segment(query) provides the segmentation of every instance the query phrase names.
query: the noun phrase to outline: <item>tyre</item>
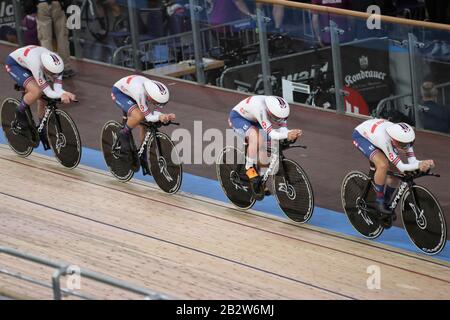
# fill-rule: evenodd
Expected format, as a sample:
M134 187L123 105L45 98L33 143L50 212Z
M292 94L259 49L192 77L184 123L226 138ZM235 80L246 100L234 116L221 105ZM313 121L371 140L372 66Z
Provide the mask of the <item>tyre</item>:
M183 174L182 165L178 155L178 151L170 138L167 134L158 131L151 139L147 148L147 165L158 186L167 193L172 194L176 193L180 189L182 182L182 176Z
M224 148L220 154L216 162L216 173L222 189L229 200L236 206L241 209L250 209L255 204L256 200L253 196L248 178L246 177L245 170L245 156L243 152L234 147L229 146Z
M356 171L349 173L344 179L341 188L341 197L343 208L349 221L355 230L367 239L374 239L380 236L384 229L377 220L370 216L368 210L368 203L375 203L376 195L371 185L366 200L361 198L367 183L371 183L369 178L366 174Z
M104 158L105 162L111 173L115 177L119 180L123 182L127 182L133 177L134 173L132 166L132 161L130 161L130 157L124 157L120 150L120 144L118 140L118 134L122 127L122 125L116 121L109 121L102 127L101 145L102 151Z
M280 207L287 216L292 220L299 223L306 223L311 219L314 208L314 198L312 186L305 172L298 163L288 159L283 159L282 165L283 169L278 171L272 178L275 197Z
M405 229L409 237L416 247L428 255L435 255L441 252L445 246L447 238L447 228L444 214L437 200L429 190L421 186L416 185L411 187L403 196L401 206L402 218Z
M81 159L82 150L81 139L77 128L72 118L64 111L58 109L51 113L46 124L47 138L50 146L59 162L65 167L71 169L77 167ZM58 130L58 119L61 131Z
M30 136L22 133L16 128L15 121L16 117L15 112L20 102L16 99L8 98L2 104L0 113L1 121L2 128L8 143L11 149L18 155L22 157L26 157L30 155L33 150L33 146L30 140Z

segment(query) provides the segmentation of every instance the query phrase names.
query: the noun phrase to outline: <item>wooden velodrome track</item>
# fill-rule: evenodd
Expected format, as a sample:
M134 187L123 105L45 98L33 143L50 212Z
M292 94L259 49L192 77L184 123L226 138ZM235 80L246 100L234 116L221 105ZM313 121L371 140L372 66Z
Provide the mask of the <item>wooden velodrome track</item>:
M2 175L2 187L0 193L0 232L2 245L11 247L55 260L68 262L167 294L177 298L226 299L448 299L450 295L450 264L368 242L349 238L309 226L297 226L291 223L255 213L244 213L225 204L183 193L173 196L166 195L153 185L134 180L125 184L115 181L108 173L81 166L72 171L65 170L55 160L36 153L26 160L15 156L8 147L0 145L0 171ZM16 297L37 298L51 298L51 291L42 291L3 275L0 278L0 294ZM49 279L49 270L31 265L6 256L1 256L0 267L15 271L41 279ZM110 298L130 298L129 294L95 284L82 282L82 291L94 296ZM367 266L377 265L381 271L381 290L368 290L367 285Z

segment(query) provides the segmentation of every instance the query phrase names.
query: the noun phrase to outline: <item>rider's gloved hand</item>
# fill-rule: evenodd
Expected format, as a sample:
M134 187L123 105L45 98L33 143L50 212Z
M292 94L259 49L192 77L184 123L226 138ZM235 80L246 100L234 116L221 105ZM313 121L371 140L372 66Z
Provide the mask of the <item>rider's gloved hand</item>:
M71 102L72 101L71 98L71 94L68 92L64 92L61 96L60 98L62 103L67 104Z
M427 172L428 171L434 167L434 161L432 160L424 160L426 161L421 161L419 165L419 170L423 172Z
M159 121L163 122L161 123L166 123L170 121L170 119L169 115L165 114L161 114L159 117Z
M295 130L290 130L288 134L288 140L290 141L294 141L299 137L302 135L302 130L294 129Z

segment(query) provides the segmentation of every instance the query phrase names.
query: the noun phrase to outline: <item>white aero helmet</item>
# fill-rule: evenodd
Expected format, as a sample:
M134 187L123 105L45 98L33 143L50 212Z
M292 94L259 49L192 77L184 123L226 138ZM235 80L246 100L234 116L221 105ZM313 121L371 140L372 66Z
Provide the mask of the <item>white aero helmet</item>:
M170 95L169 92L168 88L162 83L157 81L149 80L144 82L144 87L149 98L151 98L156 106L161 108L166 104L168 103Z
M60 56L57 54L53 52L48 51L41 54L41 61L43 65L46 70L53 74L59 74L63 72L64 70L64 63Z
M394 124L386 129L386 131L393 141L393 144L401 148L405 148L413 144L415 140L415 134L414 130L409 124L405 123L397 123L399 124Z
M288 118L290 113L290 109L289 105L285 99L280 97L274 96L268 96L265 98L265 102L267 109L269 117L270 117L276 121L278 121L283 120Z

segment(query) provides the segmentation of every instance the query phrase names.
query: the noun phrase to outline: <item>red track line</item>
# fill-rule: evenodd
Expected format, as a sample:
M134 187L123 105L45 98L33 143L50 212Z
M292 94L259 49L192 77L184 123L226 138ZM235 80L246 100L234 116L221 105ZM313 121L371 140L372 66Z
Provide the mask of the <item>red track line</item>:
M183 210L192 212L224 221L260 231L265 232L282 237L316 246L333 251L370 261L408 272L429 278L447 283L450 283L450 281L401 267L356 254L347 252L340 249L330 247L309 241L286 235L265 229L230 220L192 209L187 208L167 202L139 195L128 191L122 190L92 182L79 179L79 178L70 176L63 173L57 172L31 165L26 164L9 159L0 157L2 159L47 172L55 174L86 183L111 190L124 193L129 195L163 204Z

